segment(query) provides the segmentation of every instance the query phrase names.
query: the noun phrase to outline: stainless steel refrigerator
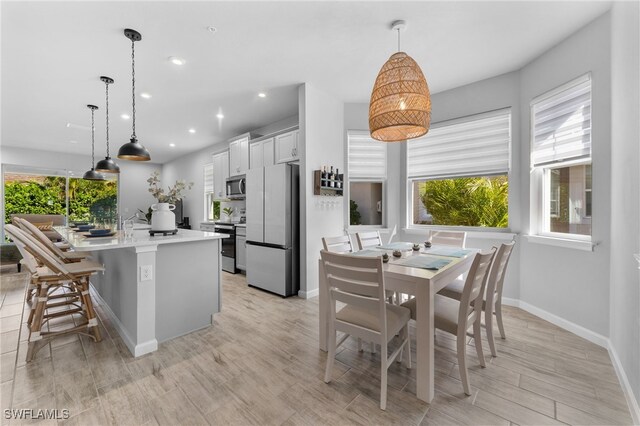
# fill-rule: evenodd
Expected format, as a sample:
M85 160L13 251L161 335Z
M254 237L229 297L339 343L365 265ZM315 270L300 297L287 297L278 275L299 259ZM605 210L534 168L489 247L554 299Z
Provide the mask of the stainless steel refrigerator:
M246 174L246 229L247 259L246 268L247 284L285 297L298 294L299 284L299 166L290 164L278 164L272 166L250 169Z

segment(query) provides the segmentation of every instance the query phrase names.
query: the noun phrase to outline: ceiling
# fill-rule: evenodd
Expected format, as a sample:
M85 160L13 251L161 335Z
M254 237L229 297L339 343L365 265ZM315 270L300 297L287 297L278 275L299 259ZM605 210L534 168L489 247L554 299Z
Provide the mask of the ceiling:
M154 1L91 2L1 2L2 145L71 153L90 153L90 113L85 104L98 104L96 123L97 155L104 156L105 132L104 86L98 76L106 75L116 79L110 90L110 136L112 157L131 134L131 120L121 119L121 113L131 114L131 71L130 42L122 33L125 27L140 31L144 39L136 44L136 130L139 140L151 151L153 162L163 162L297 113L297 86L305 81L346 102L367 102L378 70L397 47L396 35L388 28L391 20L404 19L409 23L402 37L402 49L414 57L421 66L433 94L520 68L610 8L610 2L487 2L481 1L453 2L176 2ZM183 57L186 63L177 67L167 59L171 56ZM149 100L139 97L142 91L153 95ZM224 119L215 118L220 111Z

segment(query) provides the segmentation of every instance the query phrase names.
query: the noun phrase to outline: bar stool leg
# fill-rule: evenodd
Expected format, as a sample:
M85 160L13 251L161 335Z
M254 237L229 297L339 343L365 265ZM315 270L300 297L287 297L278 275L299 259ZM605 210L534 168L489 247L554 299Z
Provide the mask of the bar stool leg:
M78 284L81 297L82 305L84 309L88 324L87 323L87 327L93 335L96 342L100 342L102 339L100 331L98 326L97 317L93 308L92 300L89 291L89 281L88 277L83 277Z
M36 305L32 312L33 315L30 314L29 335L29 340L26 361L30 362L39 348L38 343L42 340L41 331L42 323L48 297L48 283L41 283L36 289Z

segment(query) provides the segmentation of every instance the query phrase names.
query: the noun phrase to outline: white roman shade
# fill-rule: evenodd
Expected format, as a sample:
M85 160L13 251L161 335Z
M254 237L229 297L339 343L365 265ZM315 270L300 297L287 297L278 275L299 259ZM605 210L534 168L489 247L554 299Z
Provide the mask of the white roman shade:
M348 131L348 175L349 179L369 179L386 178L387 174L387 144L371 138L369 132L365 131Z
M215 192L214 191L214 173L213 164L208 164L204 166L204 193L206 194Z
M464 176L478 176L508 173L510 162L511 123L511 108L504 109L434 124L426 136L418 139L407 141L407 170L408 178L444 178Z
M531 166L536 166L574 159L591 157L591 79L589 73L565 85L535 99L531 103L532 126L531 149Z

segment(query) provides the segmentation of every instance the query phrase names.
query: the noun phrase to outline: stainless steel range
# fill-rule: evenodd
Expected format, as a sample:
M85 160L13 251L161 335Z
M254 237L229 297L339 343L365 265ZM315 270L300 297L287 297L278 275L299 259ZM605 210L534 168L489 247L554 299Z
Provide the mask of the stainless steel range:
M222 270L235 274L237 272L236 265L236 228L234 223L226 222L214 222L215 232L229 235L229 237L222 239Z

